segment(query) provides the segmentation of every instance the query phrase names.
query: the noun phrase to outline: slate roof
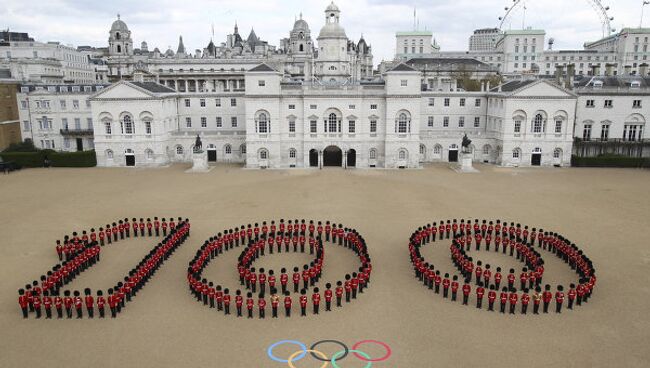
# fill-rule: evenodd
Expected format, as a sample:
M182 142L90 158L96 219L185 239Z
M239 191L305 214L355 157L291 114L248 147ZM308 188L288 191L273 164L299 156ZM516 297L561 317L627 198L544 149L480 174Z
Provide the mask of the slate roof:
M516 80L510 81L505 83L500 86L502 92L512 92L519 89L529 85L538 81L535 79L528 79L526 80ZM489 91L494 92L498 92L499 88L498 86L493 88Z
M248 71L252 72L275 72L277 71L264 63L262 63L253 68Z
M471 58L413 58L406 61L406 64L413 65L421 65L452 64L477 65L486 65L486 64L478 60Z
M154 82L131 82L132 84L136 86L144 89L150 92L157 93L175 93L176 91L171 89L167 87Z
M410 72L417 71L417 70L408 65L404 63L400 63L395 67L390 70L391 72L394 71L408 71Z
M601 87L608 88L629 88L633 82L639 82L639 88L650 88L650 77L632 76L621 76L615 77L599 76L595 77L587 76L579 76L575 78L574 86L578 88L585 87L594 87L594 82L599 81L603 83Z

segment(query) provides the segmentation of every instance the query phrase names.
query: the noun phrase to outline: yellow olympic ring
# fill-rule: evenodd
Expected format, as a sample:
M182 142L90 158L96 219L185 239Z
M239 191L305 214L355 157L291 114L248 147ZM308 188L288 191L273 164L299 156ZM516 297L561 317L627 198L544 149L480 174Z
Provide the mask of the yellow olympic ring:
M291 368L296 368L296 367L293 363L293 359L295 358L302 353L314 353L318 355L323 359L328 359L326 355L322 352L317 350L307 349L309 350L300 350L293 353L288 359L288 366ZM319 368L325 368L329 365L329 361L325 361L321 367Z

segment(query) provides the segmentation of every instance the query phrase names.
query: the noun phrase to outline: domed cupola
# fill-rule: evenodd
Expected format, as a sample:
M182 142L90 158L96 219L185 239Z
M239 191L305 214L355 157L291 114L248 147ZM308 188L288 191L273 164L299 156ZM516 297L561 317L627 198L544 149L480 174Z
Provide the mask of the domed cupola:
M117 18L112 24L111 29L109 32L109 56L126 56L133 55L133 42L131 38L131 32L125 22L120 19L120 15L118 13Z

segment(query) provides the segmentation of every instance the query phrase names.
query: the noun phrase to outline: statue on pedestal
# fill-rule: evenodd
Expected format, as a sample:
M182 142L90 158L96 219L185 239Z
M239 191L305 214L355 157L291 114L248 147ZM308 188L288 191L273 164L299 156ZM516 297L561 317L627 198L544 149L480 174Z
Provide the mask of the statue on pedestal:
M462 149L463 153L471 153L469 147L470 146L472 142L468 137L466 134L465 134L462 141Z
M194 153L201 153L202 151L202 142L199 135L197 135L194 147Z

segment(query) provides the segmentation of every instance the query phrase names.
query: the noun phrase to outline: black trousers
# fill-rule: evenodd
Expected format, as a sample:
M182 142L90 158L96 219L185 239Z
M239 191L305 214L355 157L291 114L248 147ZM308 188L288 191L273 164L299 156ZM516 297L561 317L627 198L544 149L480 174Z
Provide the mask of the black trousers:
M533 312L535 314L539 314L539 306L541 306L537 303L534 303Z
M98 309L99 313L99 317L102 318L106 317L105 316L105 311L104 307L99 307Z
M567 308L569 309L573 309L573 304L574 300L569 298L568 300L568 304Z
M301 316L306 316L306 306L301 306Z
M77 319L81 319L82 317L82 309L81 307L79 308L74 308L76 309Z
M463 294L463 305L467 305L468 303L468 297L470 296Z
M505 313L506 305L506 303L501 303L500 306L500 313Z
M522 314L526 314L527 313L527 309L528 305L526 304L522 304L521 314L522 312Z
M248 318L253 318L253 310L251 309L247 309L248 311Z
M561 313L562 305L562 303L558 302L556 302L556 313Z
M273 318L277 318L278 316L278 310L277 306L273 306L272 309L272 316Z
M510 314L514 314L515 312L516 304L512 303L510 305Z
M90 306L92 307L87 308L88 317L90 318L94 318L94 307Z
M319 304L313 304L313 313L315 314L319 314Z
M550 302L544 302L543 308L543 312L546 313L548 313L548 310Z
M452 296L451 300L454 301L456 301L457 297L457 291L452 291Z
M23 316L24 319L28 318L28 308L26 307L21 307L22 312Z
M285 313L286 317L290 317L291 315L291 307L289 307L285 306Z
M336 302L337 307L341 307L342 306L341 301L342 301L342 297L341 296L337 296L337 304Z
M261 319L265 318L265 308L260 308L259 311L259 318Z
M52 312L51 307L46 307L45 309L46 317L47 319L51 319L52 315Z
M230 304L228 303L226 304L224 304L224 313L227 315L231 314L230 313Z
M237 313L237 317L242 317L242 306L238 306L236 307Z
M482 300L484 299L480 298L477 298L477 302L476 307L479 309L483 308L482 307Z
M57 318L61 319L62 317L63 319L63 309L61 308L57 308Z
M330 301L326 301L326 311L331 311L331 299Z
M489 301L488 304L488 310L490 311L494 311L494 301Z

